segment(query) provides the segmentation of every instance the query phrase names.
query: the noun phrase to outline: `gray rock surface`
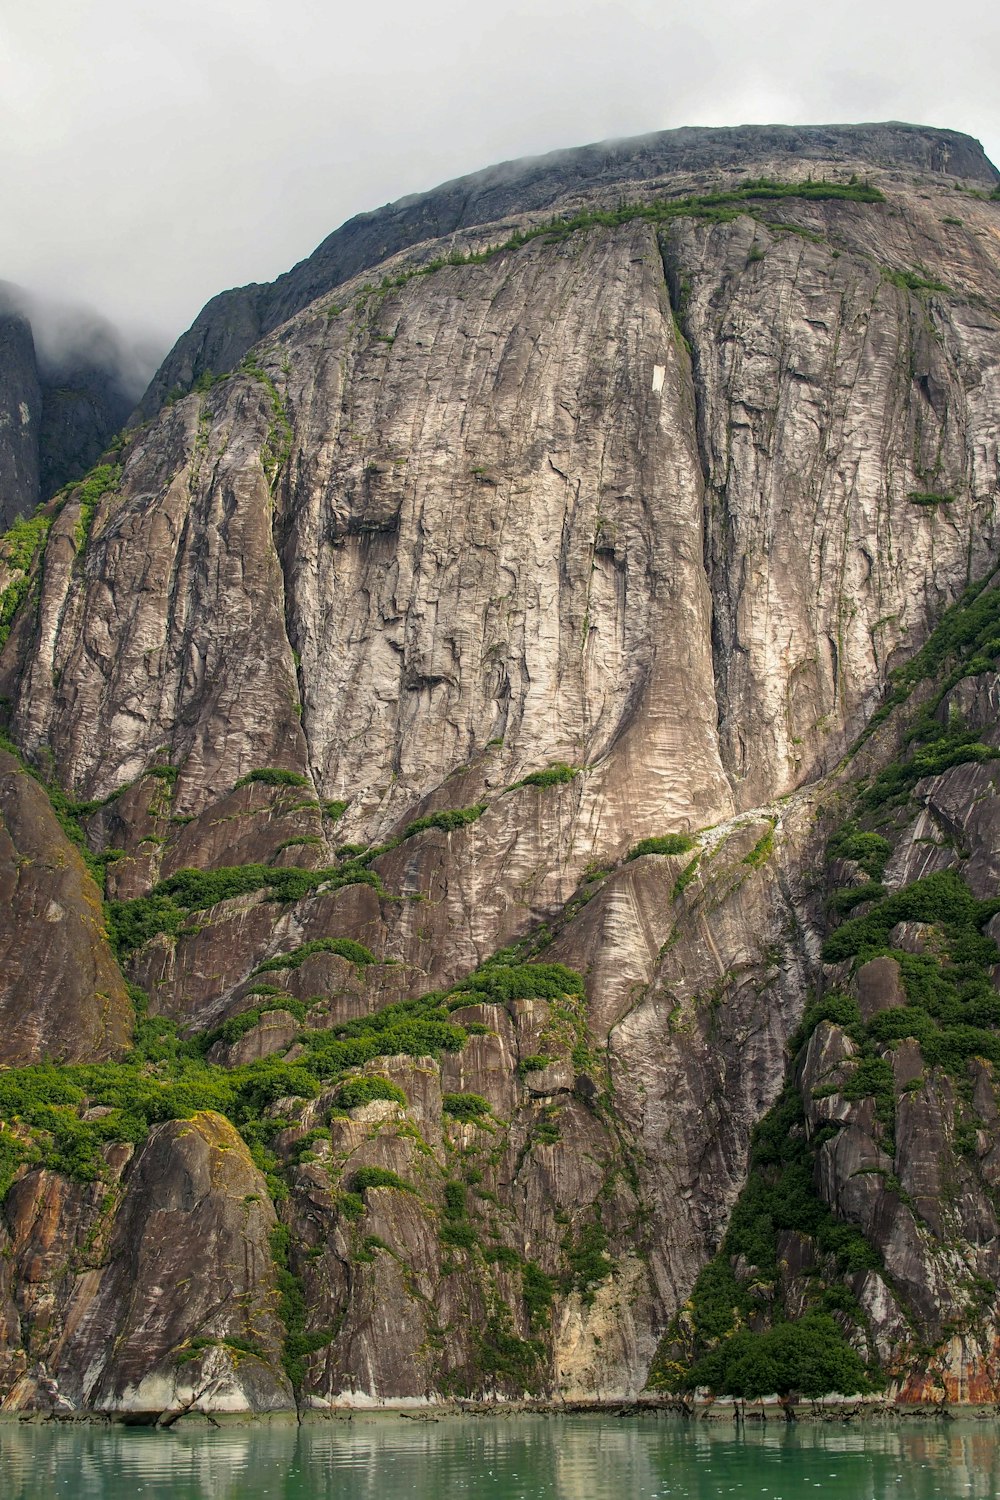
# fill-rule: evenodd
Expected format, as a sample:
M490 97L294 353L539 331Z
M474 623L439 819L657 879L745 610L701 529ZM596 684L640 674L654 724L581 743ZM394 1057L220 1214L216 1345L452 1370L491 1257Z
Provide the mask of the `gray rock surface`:
M251 865L325 873L364 847L369 884L328 881L281 902L260 889L219 899L135 948L125 970L187 1038L266 1005L242 1036L214 1041L210 1061L234 1069L301 1061L310 1037L456 982L508 943L582 974L587 999L462 996L452 1018L475 1028L461 1051L358 1063L404 1093L342 1108L335 1087L266 1104L267 1146L289 1191L278 1207L304 1309L295 1396L315 1408L461 1396L629 1399L642 1390L658 1343L721 1242L745 1183L752 1131L791 1082L801 1089L821 1202L878 1252L848 1289L870 1317L874 1345L912 1400L937 1390L906 1340L918 1325L955 1400L997 1395L989 1322L972 1328L969 1299L996 1273L993 1069L978 1063L976 1117L912 1037L863 1059L846 1023L823 1021L788 1080L790 1050L809 997L834 990L872 1022L901 1006L902 958L823 966L826 836L852 812L854 788L899 757L920 693L852 752L889 683L967 584L997 564L1000 208L987 197L996 176L973 144L941 132L882 127L679 133L503 172L355 225L271 293L221 301L161 376L175 381L268 330L243 369L164 408L125 445L120 477L84 527L78 491L59 510L0 661L11 732L23 753L51 764L96 852L112 850L107 896L132 901L179 872ZM119 1162L113 1225L80 1316L45 1272L62 1364L19 1332L31 1258L87 1242L92 1189L22 1170L13 1188L20 1259L3 1260L0 1296L10 1403L35 1410L56 1399L108 1409L276 1409L292 1399L276 1360L275 1268L261 1246L273 1219L263 1178L226 1122L157 1125L135 1158ZM994 767L988 756L926 776L887 818L887 889L954 867L984 900L998 894ZM885 203L788 197L731 215L601 224L411 276L434 255L482 250L554 212L737 183L741 176L870 178ZM815 1249L788 1230L779 1279L792 1309L808 1306ZM980 667L952 691L956 710L989 735L996 675ZM18 1003L31 1011L31 1047L10 1060L60 1054L42 985ZM257 1333L208 1316L234 1264ZM199 1295L155 1305L158 1277L184 1283L204 1242L212 1251ZM28 922L22 962L70 968ZM682 852L627 857L641 839L687 833ZM347 937L371 950L367 962L304 944ZM478 817L409 832L413 821L473 807ZM853 1086L875 1060L892 1101ZM837 859L832 887L861 883L859 862ZM489 1114L453 1113L452 1094L479 1095ZM357 271L379 259L390 284L372 289ZM109 1328L123 1342L112 1360L93 1352ZM523 778L564 762L572 770L535 785Z

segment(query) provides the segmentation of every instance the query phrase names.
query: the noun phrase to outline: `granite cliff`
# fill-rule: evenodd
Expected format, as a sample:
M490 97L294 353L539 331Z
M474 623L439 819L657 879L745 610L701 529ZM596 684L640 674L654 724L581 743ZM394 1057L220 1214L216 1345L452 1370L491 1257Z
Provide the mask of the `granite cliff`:
M902 1400L1000 1400L998 1102L1000 559L1000 213L996 171L968 138L908 126L679 132L500 169L353 221L280 282L216 298L168 358L122 448L0 545L3 705L0 975L0 1378L5 1409L26 1412L265 1412L466 1396L599 1401L703 1383L731 1389L795 1327Z

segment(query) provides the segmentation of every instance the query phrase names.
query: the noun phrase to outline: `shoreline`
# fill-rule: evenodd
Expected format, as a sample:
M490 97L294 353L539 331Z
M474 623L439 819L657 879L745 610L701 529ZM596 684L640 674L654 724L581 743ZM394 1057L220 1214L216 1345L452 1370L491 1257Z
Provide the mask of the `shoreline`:
M358 1404L347 1402L324 1407L309 1406L268 1412L206 1411L101 1411L93 1409L42 1411L0 1411L0 1425L134 1427L167 1431L172 1429L286 1426L320 1426L331 1422L348 1423L391 1418L419 1422L435 1422L465 1418L538 1416L547 1418L560 1417L668 1418L684 1423L761 1427L776 1424L783 1428L803 1424L877 1425L915 1422L980 1422L1000 1420L1000 1403L901 1403L873 1398L804 1400L787 1406L777 1398L740 1402L727 1397L714 1401L686 1402L673 1398L643 1396L634 1399L593 1401L516 1400L504 1401L449 1400L412 1402L405 1400Z

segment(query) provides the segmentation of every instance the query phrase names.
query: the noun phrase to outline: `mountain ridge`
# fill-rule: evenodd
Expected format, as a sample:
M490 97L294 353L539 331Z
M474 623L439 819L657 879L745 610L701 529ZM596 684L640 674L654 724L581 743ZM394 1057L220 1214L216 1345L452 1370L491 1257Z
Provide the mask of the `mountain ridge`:
M476 228L510 213L554 211L568 191L599 188L602 182L642 181L665 173L746 170L751 163L779 158L836 164L848 161L884 169L905 168L948 174L995 188L1000 176L977 140L957 132L896 122L875 125L794 127L782 126L687 127L553 151L538 157L516 159L448 181L428 191L407 195L382 207L357 214L321 242L314 252L270 283L252 283L220 293L211 299L166 357L139 404L134 418L148 420L172 391L185 391L208 370L218 374L233 367L251 345L305 306L343 282L418 242Z

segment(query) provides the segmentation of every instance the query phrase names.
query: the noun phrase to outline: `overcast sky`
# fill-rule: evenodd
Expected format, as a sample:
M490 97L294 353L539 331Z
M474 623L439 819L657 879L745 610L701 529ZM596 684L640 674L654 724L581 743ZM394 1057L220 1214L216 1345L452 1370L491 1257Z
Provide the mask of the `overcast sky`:
M1000 162L1000 8L986 0L957 0L932 7L924 0L836 0L820 6L793 0L607 0L366 0L31 0L0 0L0 278L88 303L128 326L149 328L165 348L215 292L246 281L270 279L302 257L350 215L503 159L684 124L817 123L896 119L946 126L976 135Z

